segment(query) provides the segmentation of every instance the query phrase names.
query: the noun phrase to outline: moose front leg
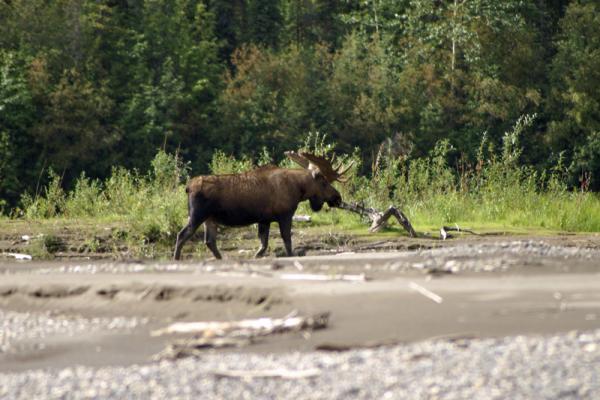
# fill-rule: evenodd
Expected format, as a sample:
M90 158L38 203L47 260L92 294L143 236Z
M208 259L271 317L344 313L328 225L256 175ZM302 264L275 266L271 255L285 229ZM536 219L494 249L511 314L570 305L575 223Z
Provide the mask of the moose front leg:
M261 245L260 249L256 252L255 256L256 258L261 257L263 256L266 251L268 247L268 243L270 227L270 223L259 223L258 226L258 234L261 244Z
M291 233L292 222L293 214L288 217L282 218L279 222L280 233L284 244L287 256L290 257L294 255L292 250Z

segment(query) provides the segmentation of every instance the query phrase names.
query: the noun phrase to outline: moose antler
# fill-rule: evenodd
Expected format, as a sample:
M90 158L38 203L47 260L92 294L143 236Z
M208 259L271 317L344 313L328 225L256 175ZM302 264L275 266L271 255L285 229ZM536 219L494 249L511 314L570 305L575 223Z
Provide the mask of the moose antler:
M284 154L290 159L302 167L306 169L310 169L310 164L308 160L300 156L297 152L293 151L285 151Z
M321 156L317 156L313 154L304 152L300 152L299 155L307 160L311 163L317 166L329 182L338 181L343 183L347 181L349 177L344 177L344 174L346 174L354 164L353 160L344 167L341 163L334 167L332 165L333 160L329 160Z
M330 183L337 181L344 183L349 179L343 175L347 173L354 164L354 160L345 166L343 166L341 162L335 167L332 166L334 159L329 160L324 157L315 155L311 153L304 152L286 151L284 154L293 161L304 168L311 170L317 168L325 177Z

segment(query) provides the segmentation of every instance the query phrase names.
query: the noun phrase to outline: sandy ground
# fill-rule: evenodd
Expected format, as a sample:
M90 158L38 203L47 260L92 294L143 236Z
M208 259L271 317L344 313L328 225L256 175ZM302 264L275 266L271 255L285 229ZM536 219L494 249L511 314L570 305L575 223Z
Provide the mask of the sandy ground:
M0 372L15 372L38 368L58 369L74 365L101 366L147 363L174 341L188 336L176 335L151 336L151 332L180 321L233 321L245 318L282 317L293 311L307 316L328 311L330 316L328 328L311 332L294 332L269 336L248 347L206 351L268 353L373 347L435 339L452 340L526 334L552 334L577 330L582 331L600 329L600 236L571 236L458 239L444 242L441 248L412 251L354 252L292 258L270 258L258 260L188 261L180 263L83 261L36 261L22 262L0 259L0 365ZM313 282L314 275L326 280Z

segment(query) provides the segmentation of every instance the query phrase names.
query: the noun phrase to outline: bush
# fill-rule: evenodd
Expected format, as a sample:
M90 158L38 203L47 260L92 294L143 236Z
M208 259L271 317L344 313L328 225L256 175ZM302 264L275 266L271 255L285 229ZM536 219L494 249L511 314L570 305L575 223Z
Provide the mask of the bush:
M44 189L44 193L41 197L37 195L33 197L27 193L22 196L22 201L25 217L30 219L41 218L50 218L55 217L63 212L66 200L66 196L64 191L61 186L61 179L51 168L48 173L49 177L49 185Z

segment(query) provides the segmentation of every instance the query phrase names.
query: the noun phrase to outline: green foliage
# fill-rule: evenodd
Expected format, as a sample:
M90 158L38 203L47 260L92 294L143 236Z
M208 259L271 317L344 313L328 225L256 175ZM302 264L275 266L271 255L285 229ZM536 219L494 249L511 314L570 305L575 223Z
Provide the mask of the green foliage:
M126 188L147 185L149 180L174 189L178 180L161 172L164 168L183 178L189 173L238 171L269 162L281 162L283 151L301 148L305 132L327 132L335 142L334 151L361 161L358 172L368 175L351 182L342 191L361 200L411 202L457 185L457 195L474 190L484 193L490 181L546 182L560 156L570 187L600 190L598 153L600 70L598 2L587 0L552 1L490 0L449 1L405 0L332 1L320 0L185 0L108 2L85 0L0 0L0 207L6 214L28 193L30 205L37 204L40 215L60 213L54 205L38 203L39 187L53 183L46 173L51 168L60 174L62 187L81 196L66 195L63 206L86 215L109 204L126 208L133 200ZM540 115L512 146L520 152L512 159L502 152L509 143L504 135L520 115ZM186 161L179 166L151 164L158 148ZM439 152L447 151L448 170L441 168ZM483 148L480 132L487 132ZM94 193L105 193L96 201Z
M50 254L56 253L65 249L65 245L63 240L59 237L54 235L44 235L42 238L42 242L45 250Z
M277 155L281 155L283 151L296 148L300 143L302 132L329 126L328 103L329 95L323 83L327 76L330 56L325 48L319 47L311 50L289 47L283 50L280 54L253 46L247 46L235 52L232 60L237 73L227 75L225 88L220 97L220 107L223 111L223 123L219 130L223 150L236 156L249 155L253 157L256 152L265 147Z
M74 189L68 195L65 201L64 214L70 218L85 217L95 215L99 212L105 212L109 210L109 206L106 197L102 191L102 184L97 180L88 179L83 172L76 182Z
M556 40L557 52L552 64L552 87L550 101L551 122L549 128L549 137L555 151L567 150L567 157L572 157L574 162L573 171L575 180L588 172L595 176L600 174L598 161L597 134L600 130L600 121L598 117L600 110L600 7L595 1L577 0L570 3L560 24L561 31ZM590 188L594 190L600 190L600 181L593 178Z
M533 125L535 116L523 116L517 120L513 128L505 133L501 150L498 155L488 144L487 134L482 137L475 167L465 166L458 172L447 163L453 149L448 141L440 141L428 156L409 160L404 155L395 155L391 146L382 146L375 160L371 179L361 176L356 177L349 183L353 190L345 197L345 201L355 201L383 209L392 204L401 207L415 225L431 225L436 226L458 222L470 224L498 224L509 227L547 228L574 231L596 231L600 226L596 217L600 214L600 197L588 192L574 192L568 190L568 170L561 155L555 167L541 174L520 161L522 150L518 140Z
M252 160L246 157L242 157L241 159L237 159L231 155L227 155L221 151L217 151L214 153L209 167L212 174L224 174L239 173L249 171L253 166Z
M0 49L0 213L9 206L13 205L18 196L28 185L27 179L32 176L22 172L22 168L28 164L32 167L36 164L30 161L35 152L35 146L31 146L30 130L35 111L33 105L31 93L27 85L26 75L23 69L23 61L18 53Z
M65 211L66 195L61 184L62 178L51 169L48 172L49 181L48 185L44 188L43 195L34 197L32 197L28 194L25 194L22 199L23 207L25 211L25 217L30 219L41 218L49 218L57 216Z
M186 182L189 178L189 163L186 163L176 154L172 156L161 150L155 156L151 163L152 169L152 183L159 188L166 188L175 189L182 183Z
M54 89L49 95L49 103L45 109L45 116L35 128L36 137L43 149L41 158L47 158L52 166L62 171L78 171L87 170L94 173L106 167L106 163L110 162L109 151L118 138L117 134L109 127L104 122L110 114L113 104L103 89L94 88L92 83L86 80L76 70L67 70L63 75Z
M345 201L383 209L393 204L404 211L417 229L422 226L440 226L454 223L497 226L505 228L518 227L574 231L600 231L600 196L586 191L569 191L567 183L569 172L561 155L557 164L546 172L539 173L519 160L522 152L518 139L531 128L535 117L523 116L505 134L502 148L497 151L487 145L487 135L482 135L478 163L473 167L465 165L459 172L448 163L455 150L448 140L442 140L424 157L410 158L395 151L391 141L381 147L375 159L370 176L351 174L349 182L337 185ZM151 172L144 175L121 168L114 168L111 175L104 183L81 174L72 190L65 192L61 186L61 178L50 169L48 184L36 198L25 195L22 201L25 219L57 218L119 221L127 230L115 232L116 237L127 240L131 249L140 256L151 257L171 251L176 236L187 217L186 197L183 183L188 177L188 167L178 156L159 151L151 163ZM313 225L355 230L362 225L358 217L339 210L325 210L314 215ZM253 168L257 164L248 157L238 158L216 151L210 166L213 173L237 173ZM306 136L304 150L329 157L335 146L324 134L311 133ZM62 249L62 244L47 236L37 246L39 255L50 255ZM358 159L358 154L338 154L337 160L343 163ZM101 245L94 239L86 244L86 249L93 251ZM263 163L272 157L264 150L257 163ZM298 213L312 213L305 202Z
M600 131L596 131L587 136L584 143L576 147L571 168L573 175L578 176L578 182L582 190L589 190L587 189L598 190L600 187L600 158Z
M2 182L2 187L0 187L0 193L5 192L16 186L15 177L16 179L16 173L14 165L14 150L7 133L5 132L0 132L0 182ZM0 199L0 215L3 209L8 206L8 204L3 195Z
M369 38L359 34L348 35L340 50L334 55L332 74L327 86L330 94L330 102L336 129L335 137L345 151L350 151L357 146L364 146L362 154L368 157L367 149L372 149L394 134L396 140L402 130L402 118L400 106L403 93L397 84L398 74L393 58L387 53L381 40L375 37Z
M135 171L129 171L122 168L115 168L109 178L104 182L90 179L83 174L77 179L74 189L66 193L62 190L60 177L51 170L49 174L50 181L42 195L34 198L26 194L22 200L25 218L32 219L59 217L70 218L91 218L124 221L129 229L128 239L140 246L158 242L170 243L180 228L186 212L184 187L181 183L189 178L188 167L178 156L159 151L152 162L152 172L145 176L141 176Z
M331 156L334 151L335 147L335 143L330 143L327 134L322 134L318 131L310 131L306 136L301 150L320 156Z

